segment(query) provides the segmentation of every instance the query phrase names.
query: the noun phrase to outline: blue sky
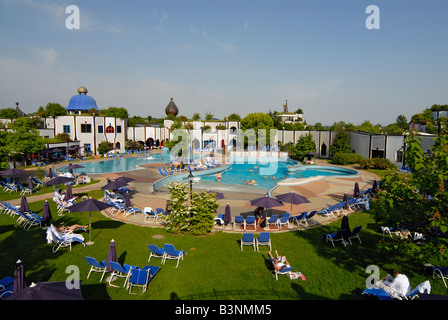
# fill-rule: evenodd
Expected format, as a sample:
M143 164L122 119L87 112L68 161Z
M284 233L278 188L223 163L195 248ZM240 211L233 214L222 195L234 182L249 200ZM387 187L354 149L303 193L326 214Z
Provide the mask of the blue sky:
M365 120L386 125L393 122L402 113L408 118L434 104L448 104L448 0L368 0L276 0L216 0L102 1L0 0L0 108L14 107L17 100L23 112L32 112L52 101L66 106L79 86L85 86L100 108L114 106L127 108L130 115L162 117L171 96L184 116L191 117L194 112L210 112L220 119L234 112L244 116L252 112L282 111L285 99L291 111L301 108L308 124L320 122L328 126L337 120L359 124ZM66 29L66 8L74 4L80 9L80 30ZM380 9L380 30L366 29L367 6L374 4Z

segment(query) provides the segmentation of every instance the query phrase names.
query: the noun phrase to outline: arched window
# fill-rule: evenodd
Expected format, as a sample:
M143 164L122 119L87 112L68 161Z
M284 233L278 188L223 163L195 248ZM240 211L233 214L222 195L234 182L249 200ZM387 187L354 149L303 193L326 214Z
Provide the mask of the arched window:
M115 146L117 149L121 149L121 146L120 142L116 142Z
M106 133L114 133L114 127L110 125L106 127Z

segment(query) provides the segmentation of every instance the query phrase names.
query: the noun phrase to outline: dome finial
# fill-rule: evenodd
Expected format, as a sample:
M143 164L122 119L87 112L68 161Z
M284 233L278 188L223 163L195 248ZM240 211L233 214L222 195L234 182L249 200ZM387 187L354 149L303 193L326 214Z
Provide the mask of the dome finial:
M78 93L81 94L87 94L88 91L86 90L88 89L82 86L81 85L78 89Z

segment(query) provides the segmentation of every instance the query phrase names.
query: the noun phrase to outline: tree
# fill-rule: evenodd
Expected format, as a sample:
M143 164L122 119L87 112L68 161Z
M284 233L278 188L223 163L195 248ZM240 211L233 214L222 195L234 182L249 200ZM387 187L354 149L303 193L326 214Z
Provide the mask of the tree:
M209 111L206 111L205 114L205 120L212 120L214 115Z
M18 114L16 110L12 108L3 108L5 109L0 109L0 119L14 119L18 118Z
M424 246L418 246L413 242L402 241L393 248L403 254L404 249L415 258L426 261L433 259L448 257L448 137L447 121L443 121L444 126L429 153L423 150L418 136L410 135L406 138L404 155L406 164L411 170L410 174L402 173L396 170L390 170L381 181L381 190L378 195L378 209L371 213L376 221L387 225L398 225L424 234L426 240ZM383 247L391 249L385 243Z
M258 146L258 140L264 138L266 142L266 145L270 145L270 134L269 129L274 128L274 122L270 115L263 113L250 113L241 120L241 128L244 132L249 129L253 129L256 137L250 137L249 140L255 139L255 141L249 141L249 144L254 144L255 142ZM265 129L267 132L260 131L260 129Z
M127 110L125 108L121 107L108 107L110 108L100 110L100 115L103 116L110 117L114 117L122 119L128 119L129 115Z
M298 140L292 154L290 154L291 158L302 162L308 152L315 152L316 150L316 146L312 135L308 133L309 134L303 135L298 139Z
M198 113L194 113L192 117L193 122L194 121L197 121L201 119L200 114Z
M397 136L399 135L403 135L404 131L402 127L395 123L393 123L383 128L383 133L387 135L393 135Z
M6 142L5 147L7 151L10 156L17 160L29 154L37 153L45 149L45 145L43 139L39 134L36 128L37 126L37 119L27 118L23 117L15 120L9 124L9 128L13 130L7 133L5 137Z
M214 220L214 213L219 206L215 197L215 194L203 191L199 193L193 192L191 204L189 208L189 212L190 216L189 221L190 224L189 229L192 234L197 235L204 235L212 231Z
M329 152L330 156L331 156L336 153L350 153L351 151L350 141L350 137L346 131L344 130L340 130L335 136L331 145L330 146Z
M241 119L240 115L235 113L233 113L229 115L226 119L228 121L240 121Z
M103 141L98 145L98 149L97 149L99 154L103 154L108 152L113 149L113 144L109 142L105 141Z
M396 120L396 125L402 129L406 131L407 130L409 130L409 124L407 118L403 115L402 114L398 116Z
M66 115L67 111L65 108L58 103L51 102L47 104L45 108L45 116L54 118L60 116Z
M189 213L188 208L186 202L188 201L189 189L188 185L185 183L171 181L167 183L167 187L171 193L169 205L170 215L167 216L166 221L167 223L166 228L168 232L173 233L180 233L188 230L188 219Z
M5 170L8 165L8 150L6 146L6 132L4 131L0 131L0 171L1 171Z
M381 127L380 125L376 125L376 126L372 124L369 120L365 120L361 125L359 125L357 129L360 131L363 131L375 133L380 133L381 129L379 128Z

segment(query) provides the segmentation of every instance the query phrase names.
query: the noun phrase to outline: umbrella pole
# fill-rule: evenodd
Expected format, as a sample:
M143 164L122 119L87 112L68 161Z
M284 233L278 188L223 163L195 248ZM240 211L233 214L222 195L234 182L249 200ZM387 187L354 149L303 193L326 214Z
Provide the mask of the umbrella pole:
M91 212L90 210L89 219L89 241L85 244L88 245L93 245L94 243L95 242L91 241Z

